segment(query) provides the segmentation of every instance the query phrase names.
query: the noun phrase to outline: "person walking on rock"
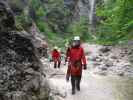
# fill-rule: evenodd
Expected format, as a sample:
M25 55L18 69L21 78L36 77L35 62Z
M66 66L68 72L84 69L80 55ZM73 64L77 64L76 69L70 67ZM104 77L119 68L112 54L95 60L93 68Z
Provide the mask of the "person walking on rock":
M52 59L54 62L54 68L58 68L56 67L60 68L61 60L61 55L58 49L59 48L55 46L52 52Z
M69 65L67 71L66 80L69 81L69 77L71 77L72 94L73 96L76 92L76 88L78 92L79 90L80 92L80 84L82 76L82 69L85 69L86 71L87 67L86 60L83 48L81 46L80 38L81 37L77 36L75 37L74 38L72 43L72 47L71 47L67 56L69 56Z

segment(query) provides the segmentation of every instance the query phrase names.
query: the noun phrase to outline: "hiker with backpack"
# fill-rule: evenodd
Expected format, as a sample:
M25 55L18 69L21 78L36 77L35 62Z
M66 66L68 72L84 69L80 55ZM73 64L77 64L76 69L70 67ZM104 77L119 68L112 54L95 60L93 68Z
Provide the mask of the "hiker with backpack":
M66 55L68 60L68 65L69 63L66 76L66 80L69 81L69 77L71 77L72 94L73 96L76 92L76 88L78 92L79 90L80 92L80 84L82 76L82 69L85 69L86 71L87 67L86 60L83 48L82 49L81 44L80 38L79 36L75 36L73 40L71 48L68 49L70 50L66 53L69 55Z
M52 52L52 59L54 62L54 68L58 68L56 67L60 68L61 62L61 54L59 50L57 49L59 48L55 46Z

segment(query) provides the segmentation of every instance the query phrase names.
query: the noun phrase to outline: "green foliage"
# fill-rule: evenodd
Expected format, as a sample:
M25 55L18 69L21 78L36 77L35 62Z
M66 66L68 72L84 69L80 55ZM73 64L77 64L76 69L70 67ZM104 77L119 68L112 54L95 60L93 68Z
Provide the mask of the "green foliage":
M63 0L49 0L45 3L41 0L30 0L30 4L29 2L31 8L34 9L36 17L35 21L36 21L38 28L39 26L40 31L48 34L51 33L51 34L54 33L60 34L65 33L66 30L69 22L68 15L69 17L69 13L68 9L66 9L64 8L64 4Z
M29 0L29 2L30 6L34 9L38 9L41 5L41 4L40 0Z
M17 7L22 6L19 8L23 9L23 11L20 15L16 17L17 19L17 26L21 29L27 29L30 24L31 24L32 20L29 14L29 8L33 8L32 9L35 13L35 17L34 21L35 21L40 31L44 33L44 35L48 38L49 42L55 45L56 44L61 46L65 44L65 39L71 40L72 36L79 35L83 40L87 41L91 41L104 44L114 44L118 43L122 41L128 41L129 39L133 39L133 0L104 0L104 2L98 4L97 7L96 12L97 16L101 19L99 23L97 23L96 34L95 32L96 40L92 40L93 38L90 29L87 18L81 17L79 21L72 22L71 17L72 12L68 9L64 7L64 5L63 0L47 0L47 2L44 1L46 0L29 0L27 8L21 8L23 7L19 1L20 0L13 0L13 4L17 3Z
M41 7L43 6L39 7L36 13L38 17L42 17L46 16L46 14L43 7Z
M109 42L116 43L120 41L125 41L129 39L129 37L132 37L133 40L133 34L132 36L133 28L133 0L108 0L102 5L98 5L97 10L97 16L101 17L103 20L102 19L99 25L98 24L98 28L97 31L98 29L97 35L98 33L98 38L105 41L105 42Z
M47 3L42 3L42 1L40 0L30 0L30 3L33 10L34 8L36 16L36 20L35 21L40 31L44 33L44 34L48 39L49 43L54 44L52 45L57 45L61 47L64 45L64 39L63 39L65 36L66 30L69 23L70 22L68 16L69 18L69 13L70 13L68 9L64 8L64 4L63 0L48 0Z
M28 30L28 29L30 26L32 22L32 20L27 13L27 9L25 9L22 14L16 17L16 23L18 27L18 29L21 29L22 31L22 28L26 30ZM22 27L21 28L21 26L22 26Z
M72 34L72 36L76 36L76 35L80 36L83 40L85 40L89 38L90 38L89 31L88 33L89 26L88 28L89 25L88 24L89 20L88 22L87 18L81 17L79 21L76 21L71 24L68 29L68 32Z
M44 5L45 11L46 9L47 15L46 13L47 22L49 26L54 33L65 33L67 27L69 22L69 16L68 18L69 14L69 11L68 10L64 8L63 0L49 0L47 4Z

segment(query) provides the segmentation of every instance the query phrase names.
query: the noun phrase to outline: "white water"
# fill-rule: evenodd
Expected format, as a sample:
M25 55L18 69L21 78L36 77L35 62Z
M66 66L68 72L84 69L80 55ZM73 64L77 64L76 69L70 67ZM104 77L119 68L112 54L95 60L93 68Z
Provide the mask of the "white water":
M93 20L95 11L95 2L97 1L93 0L89 0L90 4L89 2L90 6L90 11L89 16L90 24L92 25L93 24Z

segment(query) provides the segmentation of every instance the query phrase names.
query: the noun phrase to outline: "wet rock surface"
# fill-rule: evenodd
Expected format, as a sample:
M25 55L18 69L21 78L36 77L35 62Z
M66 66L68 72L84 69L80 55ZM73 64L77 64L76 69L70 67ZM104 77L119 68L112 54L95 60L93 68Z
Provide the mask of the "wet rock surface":
M49 86L47 81L45 77L45 74L41 69L46 66L42 66L42 65L38 57L38 54L34 43L30 34L24 31L23 32L19 32L15 31L13 27L10 27L16 24L14 23L15 19L10 19L10 16L8 16L8 13L11 13L11 9L9 7L7 10L6 6L7 8L6 4L0 1L0 7L2 4L0 15L3 17L0 17L0 21L2 22L0 28L0 100L47 100L49 96ZM11 23L6 20L13 20ZM7 23L5 25L5 19ZM11 16L13 17L12 13Z
M45 74L42 72L41 71L42 66L37 56L36 57L35 49L31 41L27 38L20 35L22 33L17 32L9 33L1 32L0 35L0 93L4 99L2 100L19 100L19 99L16 98L21 98L20 100L34 100L32 97L32 95L39 99L40 98L44 99L48 98L49 88L48 89L48 84L44 84L43 80L47 80L45 78ZM43 92L43 96L41 97L38 95L42 95ZM14 97L15 98L10 98L10 97ZM25 99L22 99L23 98Z
M12 30L15 26L15 20L14 15L12 11L5 1L1 0L0 3L0 24L1 22L0 27L0 31L6 31L4 30L8 31L6 30Z
M42 34L39 30L34 22L33 21L32 25L29 30L31 34L31 39L35 47L36 48L37 48L38 55L40 58L43 57L48 57L47 50L48 52L47 48L48 50L48 44L44 35L42 35Z

